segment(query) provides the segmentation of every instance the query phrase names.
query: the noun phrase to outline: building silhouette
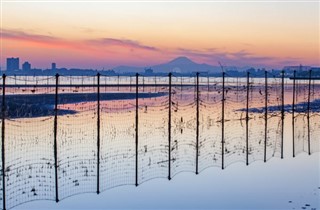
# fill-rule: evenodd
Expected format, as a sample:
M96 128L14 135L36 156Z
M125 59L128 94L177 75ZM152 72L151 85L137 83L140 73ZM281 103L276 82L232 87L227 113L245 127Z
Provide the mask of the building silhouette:
M308 71L313 67L309 66L306 66L301 65L297 66L286 66L282 69L285 71Z
M26 62L23 63L22 68L23 71L27 71L31 70L31 64L30 63L26 61Z
M56 70L56 63L52 63L51 65L51 69L54 70Z
M7 58L7 71L10 71L19 70L19 58Z

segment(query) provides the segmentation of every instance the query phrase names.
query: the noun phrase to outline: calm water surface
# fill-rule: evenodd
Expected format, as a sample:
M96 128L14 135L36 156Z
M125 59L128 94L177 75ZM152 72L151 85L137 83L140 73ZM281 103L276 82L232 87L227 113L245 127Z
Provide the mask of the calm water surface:
M225 170L221 170L222 164L222 93L221 78L201 78L199 100L199 175L195 175L196 165L196 115L197 107L195 87L195 78L175 78L173 84L185 84L189 86L176 86L172 88L171 169L172 180L168 182L168 115L169 103L167 86L139 87L139 92L165 94L155 97L139 98L138 105L139 124L138 167L138 180L139 186L135 188L135 129L136 103L135 99L121 100L101 100L100 105L100 129L101 135L100 150L100 194L96 196L97 184L97 103L93 101L87 102L86 98L81 102L59 101L58 110L73 110L75 114L59 113L57 120L57 140L59 203L51 201L28 201L41 199L55 200L55 193L53 144L54 135L53 130L54 116L13 118L6 120L6 180L7 206L17 209L319 209L320 166L319 155L320 117L316 111L312 112L308 125L305 114L297 113L295 120L295 158L293 158L292 116L290 107L292 102L292 84L286 79L284 104L289 106L285 111L284 128L281 123L281 86L279 78L270 78L268 90L268 107L275 107L268 114L267 128L264 119L265 91L263 79L253 79L248 93L245 79L226 78L224 126L224 162ZM249 112L248 131L249 146L248 165L246 167L246 103L248 99L250 108L260 108L263 112ZM59 89L60 93L84 94L96 91L95 87L64 87ZM101 93L135 93L134 87L101 87ZM307 83L300 82L296 97L296 104L306 102ZM8 95L26 94L36 87L12 88L8 90ZM313 84L312 88L311 102L319 98L320 89L318 84ZM48 88L36 88L36 92L54 96L54 87ZM167 78L142 81L141 77L139 83L159 84L168 82ZM284 137L284 159L281 159L281 140L282 130ZM45 83L54 84L54 78L42 78ZM70 79L72 84L81 83L81 79ZM125 78L126 84L134 83L133 78ZM309 137L311 146L311 155L307 154ZM14 84L19 81L9 78L9 84ZM93 85L97 81L91 77ZM107 77L101 81L109 81ZM263 162L265 154L267 162Z

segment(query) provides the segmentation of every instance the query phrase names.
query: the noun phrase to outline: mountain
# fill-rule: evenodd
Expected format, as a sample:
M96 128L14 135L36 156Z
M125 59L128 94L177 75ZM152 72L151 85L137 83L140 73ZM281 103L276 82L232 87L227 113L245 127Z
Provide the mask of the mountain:
M212 66L207 64L198 64L186 57L178 57L166 63L152 66L150 67L155 73L159 73L161 72L165 73L174 72L182 73L201 72L205 72L216 73L221 71L221 68L216 66ZM118 73L131 72L143 72L146 67L137 67L123 66L119 66L114 68L114 71Z
M168 62L168 63L157 65L151 67L154 71L155 72L161 72L159 71L168 72L189 73L194 72L208 72L213 73L221 71L220 67L217 67L206 64L198 64L186 57L178 57L173 60Z
M144 72L145 67L141 67L127 66L118 66L113 69L116 73L134 72Z
M168 62L168 64L179 65L179 64L181 65L190 64L192 65L196 63L194 62L188 58L186 57L178 57Z

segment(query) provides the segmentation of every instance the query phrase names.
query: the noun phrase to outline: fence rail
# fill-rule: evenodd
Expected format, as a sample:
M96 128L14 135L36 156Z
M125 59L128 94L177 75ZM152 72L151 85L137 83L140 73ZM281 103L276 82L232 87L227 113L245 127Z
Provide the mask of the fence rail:
M53 200L57 202L70 196L86 192L94 192L99 193L107 189L122 185L138 185L148 180L160 177L170 179L182 171L191 171L197 174L207 168L213 166L224 168L236 162L243 162L247 165L257 160L266 161L273 157L284 158L284 137L285 119L291 115L292 131L293 157L302 152L313 153L319 151L320 121L320 79L312 77L311 70L308 77L302 78L293 77L289 80L284 77L285 71L280 78L267 71L260 75L248 72L245 78L230 77L226 72L220 77L209 77L198 73L193 77L180 77L170 73L167 77L143 77L138 74L128 77L113 77L100 75L87 77L69 77L59 76L42 78L10 77L3 75L0 82L2 94L1 101L1 161L0 200L3 209L10 209L17 205L34 200Z

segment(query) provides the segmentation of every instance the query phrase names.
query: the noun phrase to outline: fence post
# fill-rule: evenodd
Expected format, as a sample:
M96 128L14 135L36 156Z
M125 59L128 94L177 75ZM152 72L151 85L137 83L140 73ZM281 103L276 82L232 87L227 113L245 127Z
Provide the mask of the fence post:
M248 143L249 139L249 87L250 83L249 82L250 72L247 72L247 88L246 105L246 165L249 165L249 141Z
M182 99L183 91L183 76L180 76L181 79L180 83L181 81L180 88L181 86L180 95L180 99Z
M239 78L237 75L236 86L237 87L236 92L237 100L235 101L239 102Z
M101 193L100 192L100 73L98 73L97 76L97 194Z
M224 116L225 100L225 72L223 72L222 75L222 120L221 118L222 126L222 143L221 141L222 145L222 169L224 169L224 148L225 144L224 135L224 120L225 116Z
M264 161L265 163L267 158L266 155L267 146L268 130L268 73L269 72L265 71L265 131L264 148Z
M199 173L198 169L199 159L199 72L197 72L196 75L196 106L196 174L198 174Z
M117 80L118 92L120 89L120 75L117 76Z
M296 95L295 91L296 81L296 70L294 70L293 75L293 94L292 98L293 96L292 105L292 134L293 146L292 144L293 148L293 157L295 157L295 105Z
M171 180L171 112L172 100L171 96L172 92L172 73L169 73L169 103L168 120L168 156L169 154L168 161L168 179Z
M55 93L55 100L54 117L54 151L55 169L55 186L56 202L60 201L59 200L58 191L58 168L57 151L57 121L58 103L58 90L59 78L59 74L57 73L55 77L56 78Z
M207 79L207 87L208 97L209 99L210 85L210 77L208 74Z
M284 78L285 72L283 69L282 74L281 91L281 126L282 124L281 131L281 159L285 158L284 157L284 147L283 149L284 145L284 116L285 118L284 111Z
M144 76L142 76L143 82L143 93L145 90L145 80Z
M310 140L310 107L311 91L311 80L312 70L309 70L309 76L308 91L308 95L307 110L307 115L308 131L308 154L311 155Z
M138 92L139 84L139 80L138 82L139 76L138 72L137 74L136 72L136 109L135 126L136 126L135 133L135 144L136 160L136 165L135 169L136 167L135 176L135 185L138 186L138 110L139 112L138 105L139 105L138 96L139 90Z
M157 91L157 77L155 75L154 79L155 83L155 94Z
M81 76L81 79L82 83L81 81L82 87L82 91L84 91L84 76ZM58 75L57 73L56 75Z
M6 188L5 179L5 121L6 113L5 94L5 90L6 86L5 83L6 79L6 75L4 73L2 76L3 83L2 86L2 92L3 90L2 97L2 131L1 135L2 143L2 180L2 188L3 206L3 210L7 209L6 208L6 195L5 186Z

